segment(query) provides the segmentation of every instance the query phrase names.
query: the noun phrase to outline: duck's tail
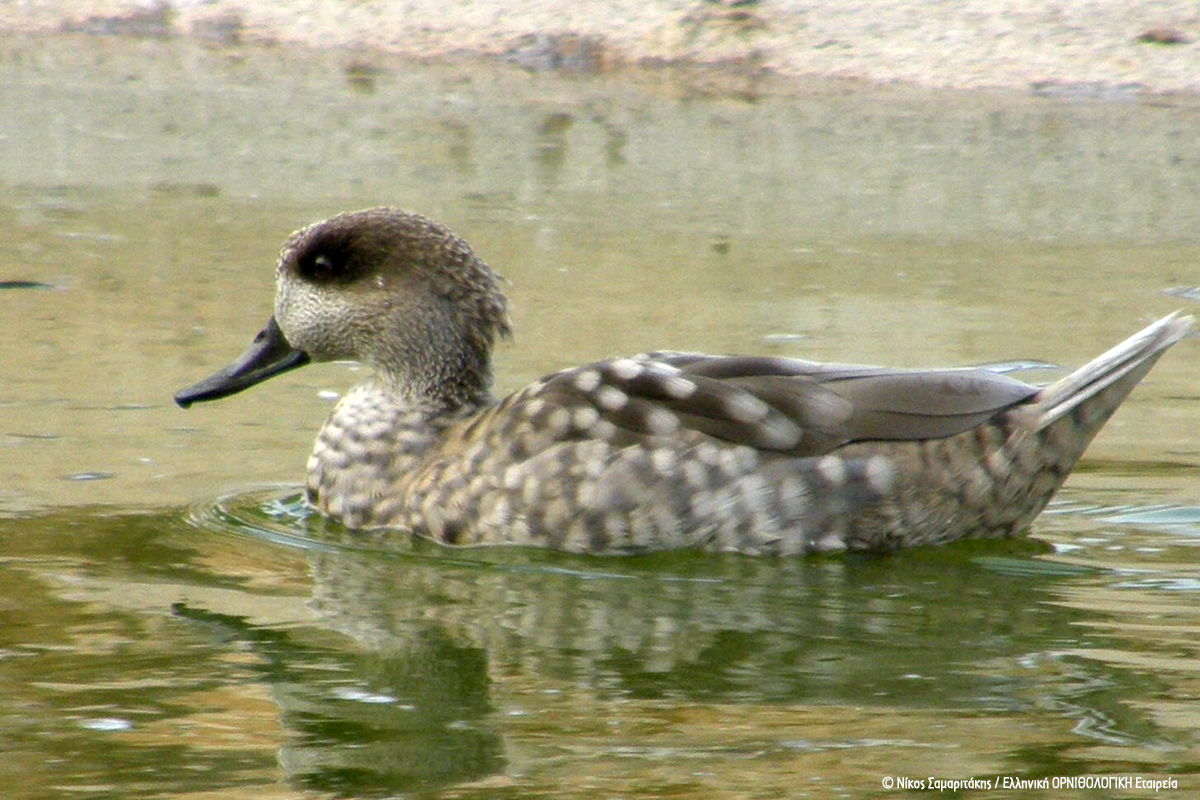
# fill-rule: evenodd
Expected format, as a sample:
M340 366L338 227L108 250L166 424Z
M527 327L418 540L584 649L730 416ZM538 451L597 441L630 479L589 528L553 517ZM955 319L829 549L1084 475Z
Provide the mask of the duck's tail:
M951 437L914 442L877 442L846 446L842 454L882 455L892 459L898 488L875 503L877 510L854 517L846 546L869 548L897 543L910 544L941 542L959 538L1014 536L1023 532L1051 499L1101 427L1165 351L1187 334L1193 318L1172 315L1157 321L1070 374L994 416L988 422Z
M1144 377L1164 351L1184 337L1193 323L1192 316L1179 316L1178 312L1161 319L1140 331L1065 377L1045 387L1034 399L1031 407L1037 411L1032 426L1037 430L1047 429L1068 415L1073 415L1078 434L1086 437L1082 443L1084 447L1130 392Z
M1018 479L1002 481L1001 497L997 505L1007 510L998 529L1007 536L1025 529L1058 489L1099 430L1165 351L1187 333L1193 321L1191 317L1172 314L1150 325L1072 373L1042 389L1029 403L1016 407L1008 418L1011 434L1002 449Z

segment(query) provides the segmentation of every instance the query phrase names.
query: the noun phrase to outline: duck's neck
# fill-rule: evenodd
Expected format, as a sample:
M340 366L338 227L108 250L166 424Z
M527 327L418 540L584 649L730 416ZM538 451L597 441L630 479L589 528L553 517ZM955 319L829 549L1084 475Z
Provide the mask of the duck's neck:
M336 404L318 435L308 465L307 493L310 502L330 516L353 528L384 524L399 510L390 506L403 502L408 481L428 458L450 426L495 401L484 389L460 394L453 392L416 393L410 384L402 388L383 376L376 376L356 387Z
M354 390L376 394L381 401L406 410L421 411L432 417L457 414L461 409L473 409L494 402L490 392L492 380L490 370L479 371L475 370L450 371L434 370L429 374L407 374L399 377L379 372Z
M371 342L363 354L363 361L372 367L374 375L366 386L408 407L452 412L460 407L476 405L489 399L492 381L491 352L494 336L487 327L462 321L446 307L423 308L390 319L390 333Z

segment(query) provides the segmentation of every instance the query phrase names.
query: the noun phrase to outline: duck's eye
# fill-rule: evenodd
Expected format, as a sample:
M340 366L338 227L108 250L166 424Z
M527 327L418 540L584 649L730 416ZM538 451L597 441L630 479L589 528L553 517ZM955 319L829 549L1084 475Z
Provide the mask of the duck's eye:
M299 270L302 277L310 281L321 283L328 282L338 277L342 270L336 259L327 253L318 253L300 261Z
M332 276L335 270L332 260L328 256L320 255L314 260L313 271L315 275L320 276L328 277Z

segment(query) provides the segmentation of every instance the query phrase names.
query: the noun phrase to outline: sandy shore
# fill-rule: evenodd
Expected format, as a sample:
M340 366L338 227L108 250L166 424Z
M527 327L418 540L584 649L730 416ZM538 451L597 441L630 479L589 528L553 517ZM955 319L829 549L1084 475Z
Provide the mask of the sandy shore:
M482 0L277 0L268 3L243 0L67 0L0 0L0 32L73 31L135 36L191 36L225 44L275 42L325 48L365 48L424 58L486 57L506 59L528 67L591 71L622 65L672 63L720 65L793 77L822 76L951 88L1003 87L1086 93L1200 93L1200 5L1193 0L860 0L824 3L800 0L533 0L518 4Z

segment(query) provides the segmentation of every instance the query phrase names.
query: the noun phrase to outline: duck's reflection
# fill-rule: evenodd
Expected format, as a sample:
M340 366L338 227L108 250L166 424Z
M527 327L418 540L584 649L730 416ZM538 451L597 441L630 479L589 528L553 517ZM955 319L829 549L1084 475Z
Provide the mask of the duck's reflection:
M498 549L456 552L421 544L400 555L355 549L313 551L314 606L328 624L375 652L409 652L431 637L483 656L491 673L566 681L572 689L604 697L664 697L721 702L859 701L969 705L995 701L999 680L969 666L1011 654L1023 638L1042 640L1048 634L1043 582L1027 581L981 566L971 553L994 560L1028 555L1041 546L1028 542L925 551L910 557L769 560L681 553L629 559L601 559ZM340 537L361 548L361 533L325 534ZM965 668L946 671L955 662Z
M279 763L294 785L342 795L386 795L461 782L496 773L503 765L501 741L483 722L490 711L486 651L457 645L434 626L413 627L404 638L375 649L352 652L315 643L304 636L252 626L237 618L179 604L174 609L178 616L219 626L227 636L252 645L260 672L280 710L280 722L289 735L279 749Z
M510 761L504 717L537 694L559 697L565 715L623 700L700 704L780 704L796 710L833 705L992 710L1022 707L1030 695L1013 665L1022 654L1044 652L1048 641L1070 636L1075 612L1046 603L1054 575L1015 576L1005 565L1036 565L1037 542L969 543L878 558L759 559L679 553L633 558L601 559L513 549L452 550L387 534L376 539L310 519L312 600L325 632L344 634L320 645L284 630L246 629L239 634L253 640L290 737L280 750L280 762L295 785L362 796L460 785L506 772ZM545 719L546 730L559 730L564 720Z

